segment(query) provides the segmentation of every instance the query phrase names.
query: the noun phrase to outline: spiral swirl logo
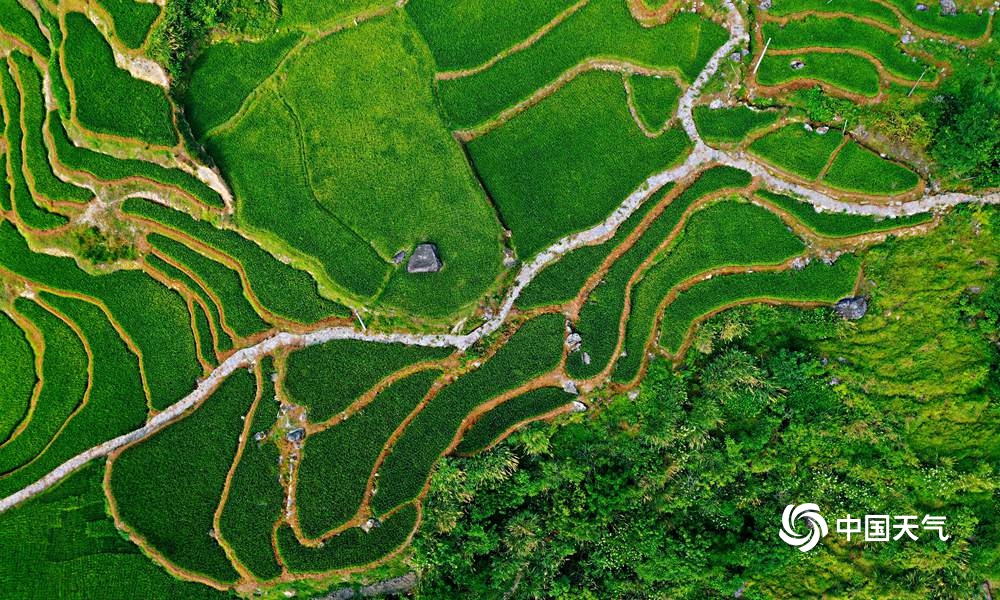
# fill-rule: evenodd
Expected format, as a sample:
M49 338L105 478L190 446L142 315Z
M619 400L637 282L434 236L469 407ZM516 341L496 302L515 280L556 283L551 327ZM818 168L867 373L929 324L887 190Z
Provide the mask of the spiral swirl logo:
M797 505L789 505L784 508L782 519L782 525L779 535L783 541L792 546L796 547L803 552L807 552L814 548L822 538L828 534L828 527L826 521L819 512L819 508L814 502ZM803 534L797 532L794 525L800 518L806 521L809 527L808 533Z

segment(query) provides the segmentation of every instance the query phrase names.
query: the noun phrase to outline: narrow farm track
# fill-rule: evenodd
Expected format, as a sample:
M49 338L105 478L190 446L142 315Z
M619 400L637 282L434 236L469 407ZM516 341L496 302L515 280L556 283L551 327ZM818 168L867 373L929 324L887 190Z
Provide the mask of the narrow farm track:
M0 501L0 514L42 493L91 461L109 455L125 446L145 439L196 408L217 389L224 380L238 369L254 365L263 357L282 349L312 346L335 340L358 340L376 343L398 343L417 346L448 347L464 350L500 329L512 314L514 304L526 287L544 268L576 249L605 241L617 231L618 227L658 190L669 183L684 179L712 164L724 165L747 171L759 180L761 187L777 192L799 196L820 210L860 215L891 218L938 210L965 203L1000 204L1000 191L980 196L962 193L927 194L908 202L898 200L849 202L785 179L769 170L742 151L726 151L710 147L698 134L692 114L702 89L728 55L749 42L745 21L731 0L723 0L727 14L726 26L731 36L712 56L700 73L679 99L676 116L695 146L684 163L651 176L632 193L602 222L586 230L566 236L539 253L521 267L496 314L468 334L460 335L395 332L380 333L364 331L345 326L323 326L306 333L279 332L232 354L202 380L190 394L151 418L144 426L98 445L70 459L37 481Z

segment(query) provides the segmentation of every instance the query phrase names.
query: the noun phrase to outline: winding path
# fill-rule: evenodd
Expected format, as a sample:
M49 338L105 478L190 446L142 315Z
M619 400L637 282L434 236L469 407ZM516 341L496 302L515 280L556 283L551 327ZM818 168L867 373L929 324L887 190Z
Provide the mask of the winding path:
M254 345L235 352L199 383L195 390L148 421L143 427L100 444L68 460L39 480L0 501L0 514L42 493L91 461L108 455L117 449L151 436L199 405L230 375L238 369L251 366L264 356L283 348L312 346L335 340L351 339L379 343L399 343L411 345L465 349L498 330L507 320L519 295L542 269L573 250L607 240L626 219L660 188L712 164L726 165L747 171L756 176L771 190L800 196L821 210L891 218L935 210L972 202L1000 204L1000 191L982 196L958 193L930 194L914 201L871 204L845 202L813 189L782 179L742 152L728 152L709 147L699 135L692 114L693 108L704 86L714 75L728 55L749 41L745 21L731 0L722 0L727 12L726 26L730 33L729 40L715 52L701 72L680 98L677 116L687 134L694 142L694 148L683 164L652 175L621 203L616 210L602 222L589 229L567 236L553 244L521 267L497 314L466 335L422 335L407 333L372 333L347 327L325 327L306 334L278 333Z

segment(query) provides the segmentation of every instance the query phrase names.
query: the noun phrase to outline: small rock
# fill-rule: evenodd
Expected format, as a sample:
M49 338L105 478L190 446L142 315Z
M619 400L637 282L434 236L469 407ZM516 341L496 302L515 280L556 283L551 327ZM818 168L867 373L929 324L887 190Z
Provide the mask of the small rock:
M730 53L729 58L732 62L737 62L735 63L741 62L743 55L739 52L737 50L737 52Z
M566 340L566 344L570 351L574 352L578 351L582 343L582 336L576 332L572 332L567 336Z
M573 401L571 411L575 413L584 412L587 410L587 406L583 402L577 401Z
M829 380L829 385L832 386L840 385L841 381L838 377L834 377Z
M591 358L589 354L590 353L584 352L582 354L582 361L584 365L589 365L591 362Z
M799 70L805 67L805 63L802 61L798 60L794 60L790 63L790 67L794 70Z
M922 12L924 12L928 10L928 6L927 5L922 3L918 3L917 5L916 3L916 10Z
M579 393L578 388L574 381L568 380L563 382L563 390L569 394L578 395Z
M941 14L945 16L955 16L957 13L957 6L954 0L940 0Z
M827 126L821 126L817 128L816 127L815 132L820 135L824 135L829 131L829 127Z
M843 318L849 320L857 320L862 318L866 313L868 309L868 302L866 298L861 295L856 297L849 297L839 300L834 307L834 311Z
M627 397L631 400L636 400L640 394L640 390L638 388L636 389L631 390L627 393Z
M405 259L406 255L405 251L398 251L393 257L393 263L398 265L402 263Z
M370 518L363 524L359 527L366 533L368 533L373 529L380 528L381 524L378 519Z
M293 443L302 441L305 436L305 430L302 428L296 428L286 433L286 440Z
M253 439L257 442L260 442L267 438L267 432L265 431L260 431L255 434Z
M407 264L407 273L430 273L437 272L441 269L443 265L438 255L437 248L433 243L422 243L417 245Z
M971 286L966 290L971 294L976 295L981 293L983 289L979 286Z
M808 123L804 123L803 125L803 129L808 132L811 132L815 129Z
M765 11L770 9L772 5L772 0L761 0L758 5L759 10Z
M901 38L901 43L905 45L913 43L917 40L916 36L911 33L910 31L906 31Z
M516 256L513 250L509 248L503 248L503 264L505 268L510 268L516 265L517 261Z
M717 99L712 100L709 106L710 109L715 110L721 109L724 105L723 101L721 99L715 98Z

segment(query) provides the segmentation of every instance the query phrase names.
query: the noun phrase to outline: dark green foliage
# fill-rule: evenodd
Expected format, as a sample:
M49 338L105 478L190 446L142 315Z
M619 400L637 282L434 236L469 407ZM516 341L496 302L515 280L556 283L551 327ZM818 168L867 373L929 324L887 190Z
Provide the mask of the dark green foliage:
M845 237L915 225L929 221L934 217L930 212L892 219L877 219L861 215L829 212L818 212L810 203L764 190L759 190L756 195L786 211L817 234L829 237Z
M704 105L694 107L693 114L699 133L707 142L718 142L737 143L753 132L764 128L776 122L781 113L776 110L755 110L742 104L734 108L712 109Z
M489 120L505 109L529 97L538 90L555 80L563 73L589 58L612 58L653 68L675 69L685 81L693 80L712 54L725 40L725 30L710 21L689 13L677 15L664 25L652 28L644 28L631 15L626 5L616 0L594 0L528 48L512 54L486 70L466 77L439 81L438 90L441 100L454 128L469 128ZM621 88L620 78L614 77Z
M316 284L309 274L282 262L253 242L230 230L218 229L203 221L197 221L183 213L141 199L129 199L121 206L125 212L149 218L196 239L231 257L242 265L252 290L264 306L276 314L303 323L310 323L334 316L345 317L351 314L345 307L319 295Z
M144 423L147 411L145 396L138 368L138 359L129 349L104 314L95 305L74 299L43 293L41 298L81 328L93 354L93 377L86 405L69 420L65 428L43 454L29 466L0 481L0 496L4 496L36 481L70 458L100 443L138 428ZM71 346L63 346L58 339L46 340L48 353L59 355L62 351L74 355ZM57 373L59 381L46 380L46 385L59 386L59 382L77 377L82 373ZM46 419L45 414L38 414L36 418ZM53 373L43 373L48 378Z
M520 257L527 259L565 235L591 226L605 218L648 176L679 161L691 144L681 129L674 128L653 139L647 138L636 125L627 108L625 91L619 75L602 72L589 72L578 77L551 96L497 129L472 141L468 149L488 191L498 207L504 222L513 233L513 242Z
M472 454L480 451L495 441L509 429L526 420L538 417L568 404L575 398L560 388L541 388L513 398L485 413L465 432L456 452L462 454Z
M560 359L564 336L564 318L560 315L542 315L524 324L500 350L481 367L463 376L437 394L414 419L393 446L379 472L378 494L372 499L372 507L377 516L418 497L430 473L457 433L461 423L475 407L498 395L554 368Z
M138 255L136 249L131 243L116 232L102 230L95 227L84 227L76 231L75 236L79 252L79 256L95 264L109 264L123 259L128 260L135 259Z
M131 600L137 598L182 598L186 600L220 600L229 596L202 584L180 581L155 564L136 546L122 536L106 513L102 483L103 465L91 464L69 477L55 488L17 508L0 515L0 578L4 583L4 595L9 598L59 598L67 600Z
M766 210L747 203L724 201L703 209L692 215L680 235L634 287L631 298L631 307L623 348L626 355L618 359L614 373L614 379L627 382L636 376L643 361L647 342L652 338L656 311L665 296L673 287L698 274L719 267L742 265L750 266L779 264L804 251L806 246L789 231L782 220Z
M640 238L609 269L603 280L587 298L573 327L582 335L581 351L572 354L567 363L567 372L575 378L587 378L598 374L611 361L618 338L618 326L624 307L626 290L629 280L645 259L649 257L679 223L684 213L692 203L704 196L730 189L735 192L747 186L751 180L749 173L729 167L716 167L705 172L688 188L670 202L656 220L652 222ZM591 358L589 366L583 362L584 352Z
M55 158L62 164L72 170L87 173L99 180L113 181L139 177L176 189L209 206L220 207L225 205L219 194L192 176L178 169L167 169L157 164L135 159L121 159L75 146L69 139L57 112L49 115L48 129L54 141Z
M222 549L209 534L213 526L213 515L219 503L225 479L235 456L237 441L242 429L241 416L246 415L255 396L254 378L244 370L239 370L228 378L198 410L183 420L172 424L149 439L124 451L114 463L110 486L122 519L155 548L179 566L230 584L237 575Z
M162 409L191 391L202 370L197 362L190 316L180 295L162 286L140 271L124 270L94 277L79 269L72 259L34 253L10 223L4 221L0 226L0 262L5 268L34 281L90 296L103 302L143 353L143 364L154 407Z
M65 18L68 34L64 43L63 61L70 77L76 100L75 111L80 123L93 131L133 138L154 144L172 146L177 143L178 138L171 119L172 109L163 90L150 83L132 78L130 74L116 66L111 48L96 27L81 13L69 13Z
M273 579L281 574L271 543L273 525L282 514L284 491L279 482L279 452L275 444L269 440L258 442L252 438L257 432L268 432L274 424L278 408L271 376L274 371L272 359L268 357L263 360L260 366L263 377L263 387L258 405L252 419L251 435L245 442L244 450L233 476L226 504L220 516L219 529L220 535L231 547L239 561L256 576L265 579Z
M10 434L26 415L28 410L32 393L36 379L34 360L34 350L28 340L24 331L6 314L0 314L0 373L4 374L0 388L0 445L7 440Z
M405 543L417 524L417 508L411 504L404 507L381 523L379 527L366 534L359 527L352 528L325 542L323 548L309 548L299 545L290 528L286 526L279 529L277 534L279 553L291 571L300 573L321 572L369 564L382 558Z
M238 337L247 337L268 329L269 325L260 317L245 295L239 273L189 248L183 244L158 234L152 234L147 237L150 243L179 264L189 269L199 281L203 283L219 300L223 312L222 317L224 322L231 327Z
M413 0L406 3L406 10L413 20L434 54L438 69L449 70L476 66L527 38L573 4L572 0L538 0L528 3L511 0L475 0L463 2L454 2L447 0Z
M317 537L354 517L358 510L377 458L393 433L424 397L434 380L440 375L440 371L432 370L412 375L396 383L381 393L368 405L348 419L325 431L309 436L305 445L298 473L297 500L298 514L303 533L309 537Z
M84 398L87 385L88 359L81 341L68 325L31 300L20 298L15 303L14 309L28 319L41 331L46 345L43 357L41 377L44 384L34 409L26 426L17 437L11 438L0 450L0 475L5 476L26 464L40 454Z
M310 346L289 355L284 385L286 390L294 402L307 407L311 422L322 422L344 410L360 396L385 378L404 367L418 362L440 360L452 353L451 348L438 348L377 343L355 340L335 340L322 345Z
M224 42L210 46L204 50L193 65L184 96L185 113L196 137L202 137L212 128L219 125L236 114L249 95L274 73L279 63L302 36L293 32L268 38L258 43L240 43Z
M840 257L832 266L815 260L803 269L777 272L744 273L719 277L700 283L682 293L664 311L660 343L667 351L674 353L679 350L692 324L699 318L725 306L740 302L769 299L783 301L818 302L831 303L851 293L860 268L860 262L854 254Z
M610 239L598 245L582 247L563 256L557 261L548 265L524 290L518 299L517 304L521 309L567 302L573 299L579 292L587 279L600 265L614 248L634 231L646 214L656 206L657 202L651 197L625 220ZM674 184L670 183L662 188L664 194L672 188Z
M156 4L131 0L99 0L99 4L104 7L112 17L116 37L129 48L138 48L142 46L154 22L160 16L160 7Z

